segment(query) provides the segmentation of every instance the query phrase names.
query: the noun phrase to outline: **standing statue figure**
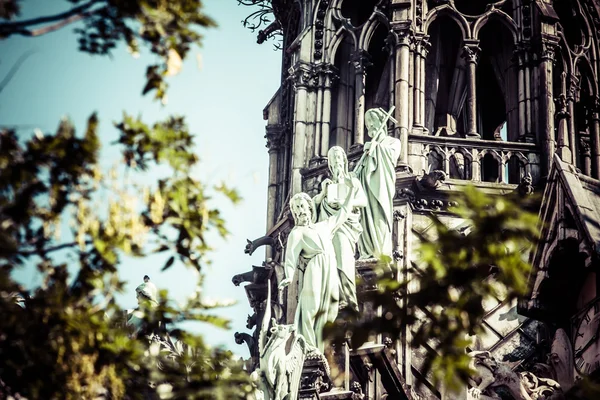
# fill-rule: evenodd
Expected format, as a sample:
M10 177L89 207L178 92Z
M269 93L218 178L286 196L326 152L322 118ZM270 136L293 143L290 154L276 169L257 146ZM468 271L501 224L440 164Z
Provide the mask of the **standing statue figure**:
M158 288L151 282L149 277L145 274L144 278L144 282L136 288L136 298L138 302L138 307L135 309L127 311L127 325L133 327L133 335L136 335L144 329L143 323L145 315L144 308L151 309L158 306Z
M290 201L290 208L296 225L288 235L284 265L285 277L279 284L280 289L288 286L291 282L300 257L307 260L301 289L299 294L294 324L309 346L318 350L322 353L324 349L323 336L323 328L327 322L333 322L337 316L339 307L339 282L335 252L332 242L332 238L338 229L344 224L350 212L350 203L357 190L352 179L348 179L344 182L350 189L339 211L327 219L316 223L316 212L314 203L310 196L305 193L299 193L293 196Z
M347 156L342 148L334 145L328 152L328 166L333 179L325 179L321 184L321 193L313 198L318 210L318 221L323 221L331 217L339 211L346 194L351 190L345 183L346 179L351 179L357 189L355 194L351 199L349 206L351 211L346 221L332 237L340 283L340 308L346 307L358 311L358 303L356 294L355 271L355 262L356 244L363 230L361 225L359 208L367 206L367 199L358 179L349 173Z
M395 185L396 175L395 168L401 149L399 140L387 135L387 119L397 122L390 116L393 111L393 107L387 114L383 109L368 109L365 114L365 124L372 140L365 144L363 155L357 164L354 172L360 181L368 199L368 206L361 210L361 224L363 228L363 232L358 241L358 247L361 259L378 258L383 255L391 256L392 252L393 199L395 194Z

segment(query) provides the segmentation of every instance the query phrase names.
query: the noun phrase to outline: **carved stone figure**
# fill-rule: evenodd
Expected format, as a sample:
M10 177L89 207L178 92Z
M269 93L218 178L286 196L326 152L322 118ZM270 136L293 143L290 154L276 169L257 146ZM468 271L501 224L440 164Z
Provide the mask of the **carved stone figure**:
M151 282L149 277L145 274L144 279L144 283L140 284L136 289L136 298L138 302L138 307L127 312L127 325L132 326L134 331L133 334L135 335L141 331L143 327L144 315L143 307L150 308L154 307L158 305L158 288Z
M295 325L280 325L276 323L275 319L271 319L270 307L267 307L259 337L259 369L255 370L252 375L259 389L256 399L273 400L297 400L301 376L305 358L309 351L309 347L302 335L297 333ZM267 299L268 304L271 300L271 286L269 280ZM271 320L271 327L269 330L269 320ZM270 336L266 338L269 331Z
M471 379L470 383L471 387L467 393L467 400L500 400L501 398L493 389L502 386L506 388L515 400L535 400L550 399L557 400L562 398L562 392L558 383L552 379L540 378L529 372L524 372L518 373L512 370L508 364L498 361L487 351L473 351L468 354L472 357L470 367L477 372Z
M299 193L293 196L290 201L290 208L296 224L289 234L286 247L284 267L285 277L279 284L280 288L288 286L291 282L300 257L307 260L301 289L298 296L298 301L294 323L300 333L306 340L309 345L317 349L322 353L324 349L322 335L325 324L334 321L338 313L339 305L339 280L334 248L331 239L348 218L351 201L357 190L352 179L346 179L345 183L350 188L342 205L337 213L325 220L315 223L316 215L314 201L305 193Z
M434 170L428 173L423 170L423 176L417 180L417 184L420 189L430 190L434 190L440 187L443 181L445 181L447 177L445 172L441 170Z
M361 209L361 224L363 228L363 232L358 241L358 247L361 259L377 258L383 255L392 256L392 240L391 236L393 217L393 199L395 192L395 182L396 178L395 167L400 154L400 141L387 135L387 122L393 110L388 113L378 108L365 111L365 124L372 140L365 144L363 154L356 167L355 172L366 194L368 206Z
M348 193L350 189L345 183L345 179L350 179L354 182L354 186L357 190L349 205L351 210L346 221L335 233L332 239L340 282L340 308L347 307L358 311L355 277L355 261L356 245L362 231L359 208L367 206L367 199L358 179L349 173L347 156L342 148L334 145L328 152L328 166L333 179L325 179L321 184L321 193L314 197L314 201L317 207L318 221L325 221L339 211L344 193Z

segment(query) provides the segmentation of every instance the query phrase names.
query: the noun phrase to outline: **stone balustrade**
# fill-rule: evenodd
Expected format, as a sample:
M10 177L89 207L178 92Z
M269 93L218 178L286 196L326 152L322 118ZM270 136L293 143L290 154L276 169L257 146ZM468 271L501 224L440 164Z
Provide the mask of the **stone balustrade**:
M536 144L530 143L484 140L473 138L461 138L418 135L409 135L409 156L408 163L417 175L423 171L428 172L436 170L444 171L449 178L467 180L478 182L492 182L518 184L523 176L530 173L534 186L540 178L540 150Z

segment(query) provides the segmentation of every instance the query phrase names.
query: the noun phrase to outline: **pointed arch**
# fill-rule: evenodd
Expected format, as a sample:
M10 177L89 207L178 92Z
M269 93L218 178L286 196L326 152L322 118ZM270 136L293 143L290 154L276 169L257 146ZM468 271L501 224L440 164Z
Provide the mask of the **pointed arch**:
M449 17L456 22L458 26L462 33L463 39L468 39L472 38L471 28L465 17L460 14L453 8L449 4L444 4L444 5L434 8L427 13L423 26L423 30L428 33L431 24L440 16L445 15Z
M518 41L518 30L517 26L513 20L510 16L504 12L498 9L494 9L477 19L473 25L473 37L477 39L481 30L488 22L492 20L496 20L504 24L508 28L511 33L513 37L513 42L515 45Z

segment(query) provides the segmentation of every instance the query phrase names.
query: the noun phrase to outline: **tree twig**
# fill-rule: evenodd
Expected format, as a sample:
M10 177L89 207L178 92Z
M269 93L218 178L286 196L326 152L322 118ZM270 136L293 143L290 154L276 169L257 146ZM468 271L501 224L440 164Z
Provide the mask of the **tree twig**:
M34 50L29 50L21 55L11 68L4 78L0 83L0 94L3 90L12 79L21 66L27 58L34 54Z
M63 13L20 21L4 23L0 23L0 37L7 37L15 34L19 34L25 36L39 36L59 29L67 25L85 18L102 9L89 10L93 5L105 1L103 0L90 0L88 2L64 12ZM55 23L44 27L31 30L30 27L48 23Z

